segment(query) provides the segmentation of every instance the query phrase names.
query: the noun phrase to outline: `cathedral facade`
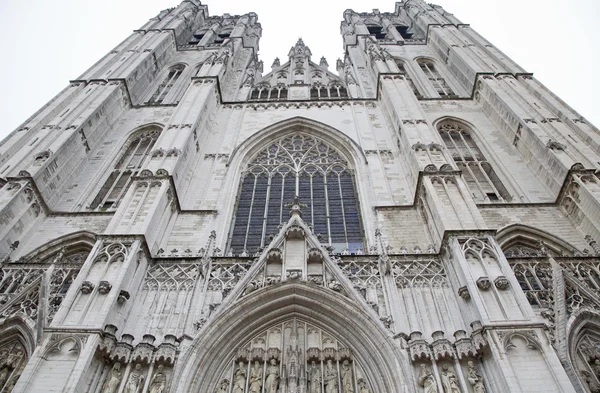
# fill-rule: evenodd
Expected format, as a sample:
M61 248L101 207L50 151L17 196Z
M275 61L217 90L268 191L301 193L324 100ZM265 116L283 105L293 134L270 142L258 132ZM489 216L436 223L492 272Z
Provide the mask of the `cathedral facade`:
M300 40L267 71L257 56L261 28L256 14L212 16L198 0L188 0L148 21L26 121L0 144L0 393L470 393L600 393L600 131L480 35L441 7L416 0L396 2L394 12L344 10L341 31L345 56L331 68L325 59L313 59L308 44Z

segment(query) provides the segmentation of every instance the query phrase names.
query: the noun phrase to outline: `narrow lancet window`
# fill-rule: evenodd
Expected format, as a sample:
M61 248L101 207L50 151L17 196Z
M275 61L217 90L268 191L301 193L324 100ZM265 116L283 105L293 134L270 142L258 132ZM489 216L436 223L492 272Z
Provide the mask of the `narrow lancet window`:
M148 102L150 104L162 104L165 99L172 88L183 72L185 66L181 65L177 65L170 68L168 73L165 78L157 88Z
M160 129L155 128L142 132L136 134L128 141L123 149L124 151L105 183L91 205L93 209L104 210L117 207L118 203L122 198L126 192L129 185L134 177L138 175L147 159L150 157L150 152L160 133Z
M475 142L469 130L454 122L444 122L437 128L447 148L451 154L458 167L462 170L464 178L472 194L476 201L497 202L511 200L508 192L496 174L493 168Z
M425 74L428 79L439 95L439 96L443 98L448 97L454 97L455 94L447 83L445 79L442 77L433 61L426 59L421 59L417 61L421 69Z

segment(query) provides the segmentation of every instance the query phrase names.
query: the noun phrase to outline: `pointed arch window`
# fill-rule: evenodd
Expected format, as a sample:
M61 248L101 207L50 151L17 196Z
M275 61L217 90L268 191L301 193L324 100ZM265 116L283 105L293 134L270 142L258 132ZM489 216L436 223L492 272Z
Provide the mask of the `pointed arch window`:
M168 94L185 69L185 65L179 64L170 68L167 75L155 91L147 103L150 104L162 104Z
M150 152L156 141L160 133L160 128L156 127L152 127L141 132L134 134L128 141L123 148L123 153L117 162L108 178L91 204L91 208L95 209L104 210L117 207L119 202L125 194L133 177L138 176L145 163L150 158Z
M443 122L438 126L438 130L446 146L458 167L462 170L465 180L475 200L492 202L507 201L511 199L508 192L490 164L486 159L484 155L475 142L471 134L471 131L455 122Z
M422 96L415 84L409 73L407 72L405 63L401 60L399 59L395 59L396 65L398 66L399 72L404 74L405 79L410 87L417 98L421 98Z
M440 74L437 67L432 60L426 59L418 59L417 62L419 66L429 80L432 85L436 90L440 97L444 98L447 97L454 97L455 94L447 83L445 79Z
M287 222L289 209L285 206L297 195L308 206L303 209L303 218L313 229L322 242L333 246L338 253L347 248L351 253L363 248L363 237L359 214L359 209L353 174L347 163L335 148L315 137L298 133L283 137L273 142L256 156L243 174L237 201L235 217L230 235L229 248L233 253L254 252L270 243L269 237L277 234L280 224Z

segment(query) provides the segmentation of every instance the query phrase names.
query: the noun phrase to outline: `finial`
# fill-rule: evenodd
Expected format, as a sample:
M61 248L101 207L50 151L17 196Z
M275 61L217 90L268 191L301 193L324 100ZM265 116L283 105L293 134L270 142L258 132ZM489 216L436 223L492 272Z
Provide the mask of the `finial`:
M290 203L285 205L286 207L291 208L291 209L289 214L291 218L293 215L297 215L301 217L302 217L302 214L301 209L307 207L307 205L302 203L299 201L299 197L295 194L293 201Z
M277 57L276 57L271 67L273 69L277 67L280 67L280 59Z
M329 66L327 61L325 57L323 57L325 56L321 57L319 65L323 67L328 68L328 66Z

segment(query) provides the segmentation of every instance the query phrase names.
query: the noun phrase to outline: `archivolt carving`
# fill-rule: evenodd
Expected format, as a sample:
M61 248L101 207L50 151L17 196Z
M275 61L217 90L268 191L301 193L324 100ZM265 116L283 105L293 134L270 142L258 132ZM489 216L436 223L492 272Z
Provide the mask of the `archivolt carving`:
M22 344L18 340L14 339L0 346L0 392L11 392L27 362L27 354Z
M232 392L241 393L290 393L297 392L318 393L325 392L338 393L340 388L343 393L355 393L361 379L368 386L368 379L363 369L353 356L352 352L345 343L338 340L334 335L300 319L294 318L274 325L257 335L239 348L229 366L223 371L215 390L223 389L225 380Z

